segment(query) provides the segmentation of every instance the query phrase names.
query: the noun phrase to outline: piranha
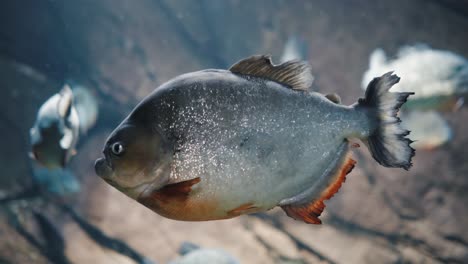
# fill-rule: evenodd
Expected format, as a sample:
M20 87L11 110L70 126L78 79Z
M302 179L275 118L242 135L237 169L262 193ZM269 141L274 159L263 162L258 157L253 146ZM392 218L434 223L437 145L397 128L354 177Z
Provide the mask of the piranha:
M63 168L74 154L79 132L79 118L73 103L73 94L71 88L66 84L60 92L54 95L45 102L40 108L37 115L36 120L33 126L30 130L30 138L32 150L31 157L41 165L49 169Z
M163 84L136 106L133 110L109 136L103 150L104 157L95 161L95 172L109 184L162 216L176 220L199 221L231 218L244 214L265 211L279 205L291 218L314 224L322 223L319 217L325 206L324 201L335 194L355 164L349 153L352 138L362 139L376 161L386 167L409 169L414 152L407 137L410 132L400 127L398 110L412 93L408 92L392 93L388 91L400 78L390 72L372 80L369 84L364 98L350 106L341 105L337 96L326 96L309 90L313 79L307 62L292 61L273 66L270 56L258 55L241 60L226 70L210 69L181 75Z

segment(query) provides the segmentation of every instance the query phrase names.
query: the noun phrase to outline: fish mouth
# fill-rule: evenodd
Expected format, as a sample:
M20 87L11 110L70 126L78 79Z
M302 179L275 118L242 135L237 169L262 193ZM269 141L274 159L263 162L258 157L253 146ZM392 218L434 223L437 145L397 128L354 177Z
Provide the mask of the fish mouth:
M121 185L121 182L117 182L114 173L113 169L109 166L107 160L104 158L100 158L96 160L94 167L95 169L95 173L107 183L115 188L120 191L134 199L137 199L144 190L148 188L148 186L152 185L152 182L144 182L139 184L135 186L131 186Z
M100 158L98 159L97 159L94 166L95 172L98 176L106 180L109 180L112 174L112 170L109 166L105 158Z

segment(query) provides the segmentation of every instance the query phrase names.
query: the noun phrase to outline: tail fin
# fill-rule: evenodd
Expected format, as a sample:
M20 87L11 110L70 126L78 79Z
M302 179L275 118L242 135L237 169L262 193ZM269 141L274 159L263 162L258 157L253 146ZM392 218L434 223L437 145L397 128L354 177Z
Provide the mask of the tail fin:
M377 123L377 127L373 133L367 138L367 144L374 159L380 164L386 167L394 167L403 168L407 171L412 165L411 160L415 153L414 149L410 145L413 141L405 137L411 132L402 128L400 124L401 120L397 115L400 108L406 101L408 97L415 93L407 92L389 92L389 89L395 84L399 82L400 78L392 72L388 72L380 77L373 79L369 84L365 93L365 98L359 100L359 106L365 107L370 110L372 114L376 119Z

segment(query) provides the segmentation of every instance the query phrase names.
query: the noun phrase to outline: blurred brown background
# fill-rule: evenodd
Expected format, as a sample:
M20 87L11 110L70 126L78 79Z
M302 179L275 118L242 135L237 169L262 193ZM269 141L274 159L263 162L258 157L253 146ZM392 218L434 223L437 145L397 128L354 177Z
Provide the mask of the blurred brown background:
M95 176L92 166L108 134L138 102L160 84L179 74L206 68L225 68L240 59L253 54L270 53L278 60L288 36L294 33L307 39L309 59L319 91L326 93L337 92L348 105L363 95L360 86L361 76L368 66L368 57L373 48L382 47L391 54L404 44L427 43L433 48L449 50L468 57L468 2L455 0L373 1L358 0L346 1L306 1L176 0L100 0L64 1L40 0L9 0L0 2L0 134L0 194L15 193L30 184L28 158L28 133L40 104L58 90L64 81L71 78L91 86L99 97L101 111L97 126L81 141L71 166L83 184L81 193L67 198L88 220L110 235L121 239L150 259L163 263L175 257L181 241L190 241L205 247L220 247L233 254L243 263L468 263L468 122L468 109L445 115L454 129L455 139L438 150L417 152L411 171L379 167L363 148L355 154L358 164L340 191L327 205L321 226L311 226L289 219L282 211L274 210L264 216L245 216L230 220L199 223L178 222L160 217L118 192ZM73 263L133 263L129 259L99 247L85 235L66 217L52 217L66 240L66 254ZM0 209L0 263L47 263L46 259L8 225ZM33 74L19 70L15 63L28 65L37 71ZM18 211L27 206L20 203Z

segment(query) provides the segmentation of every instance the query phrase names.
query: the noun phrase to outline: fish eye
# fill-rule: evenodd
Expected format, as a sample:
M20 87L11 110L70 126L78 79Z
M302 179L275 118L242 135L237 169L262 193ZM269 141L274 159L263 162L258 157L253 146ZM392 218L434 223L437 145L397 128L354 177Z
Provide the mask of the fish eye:
M122 155L124 151L124 147L123 146L120 142L115 142L117 143L113 143L111 147L111 150L114 155L118 156Z

